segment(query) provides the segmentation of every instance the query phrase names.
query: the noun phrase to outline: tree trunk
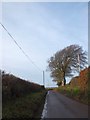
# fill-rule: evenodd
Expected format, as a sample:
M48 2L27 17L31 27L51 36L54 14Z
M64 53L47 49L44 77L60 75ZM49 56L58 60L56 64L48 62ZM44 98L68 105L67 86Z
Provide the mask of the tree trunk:
M66 84L66 80L64 75L64 87Z
M64 71L63 73L63 77L64 87L66 84L65 73Z

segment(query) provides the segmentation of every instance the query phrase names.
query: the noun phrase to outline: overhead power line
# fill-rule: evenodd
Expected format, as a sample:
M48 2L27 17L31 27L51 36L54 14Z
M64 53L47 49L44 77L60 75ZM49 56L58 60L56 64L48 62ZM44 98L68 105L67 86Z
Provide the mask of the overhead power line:
M22 48L21 46L20 48L20 46L14 38L10 33L9 31L8 33L8 31L4 25L0 22L1 25L7 33L12 39L14 42L22 52L27 58L38 70L42 71L44 71L40 69L32 60L25 52Z

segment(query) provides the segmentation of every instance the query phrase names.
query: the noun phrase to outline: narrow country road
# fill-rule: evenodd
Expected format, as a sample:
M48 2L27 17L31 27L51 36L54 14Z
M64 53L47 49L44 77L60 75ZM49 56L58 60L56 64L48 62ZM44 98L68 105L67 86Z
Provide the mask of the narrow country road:
M88 106L78 102L67 97L57 92L53 91L48 91L48 94L47 94L45 103L44 108L42 114L42 118L88 118Z

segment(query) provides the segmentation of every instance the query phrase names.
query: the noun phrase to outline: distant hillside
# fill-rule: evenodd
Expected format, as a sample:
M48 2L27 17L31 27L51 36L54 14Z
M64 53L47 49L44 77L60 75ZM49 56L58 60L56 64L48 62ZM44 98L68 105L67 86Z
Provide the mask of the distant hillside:
M14 99L18 97L20 97L29 93L36 92L38 92L44 89L44 87L40 85L26 81L27 80L23 80L11 74L5 74L3 71L2 73L2 94L3 102L4 102L10 99Z
M72 78L72 81L71 79L70 84L72 87L77 86L81 88L83 90L87 89L88 87L88 85L90 81L90 67L87 68L81 71L79 76Z

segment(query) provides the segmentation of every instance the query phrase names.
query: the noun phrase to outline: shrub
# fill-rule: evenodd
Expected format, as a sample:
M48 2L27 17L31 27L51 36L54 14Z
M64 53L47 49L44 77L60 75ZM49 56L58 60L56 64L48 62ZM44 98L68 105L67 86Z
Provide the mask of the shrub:
M30 81L23 80L19 78L14 76L15 75L8 74L4 74L3 72L2 79L2 96L3 102L5 102L11 99L13 99L23 96L27 94L29 94L33 92L38 92L45 89L45 88L40 85L34 83L28 82Z

